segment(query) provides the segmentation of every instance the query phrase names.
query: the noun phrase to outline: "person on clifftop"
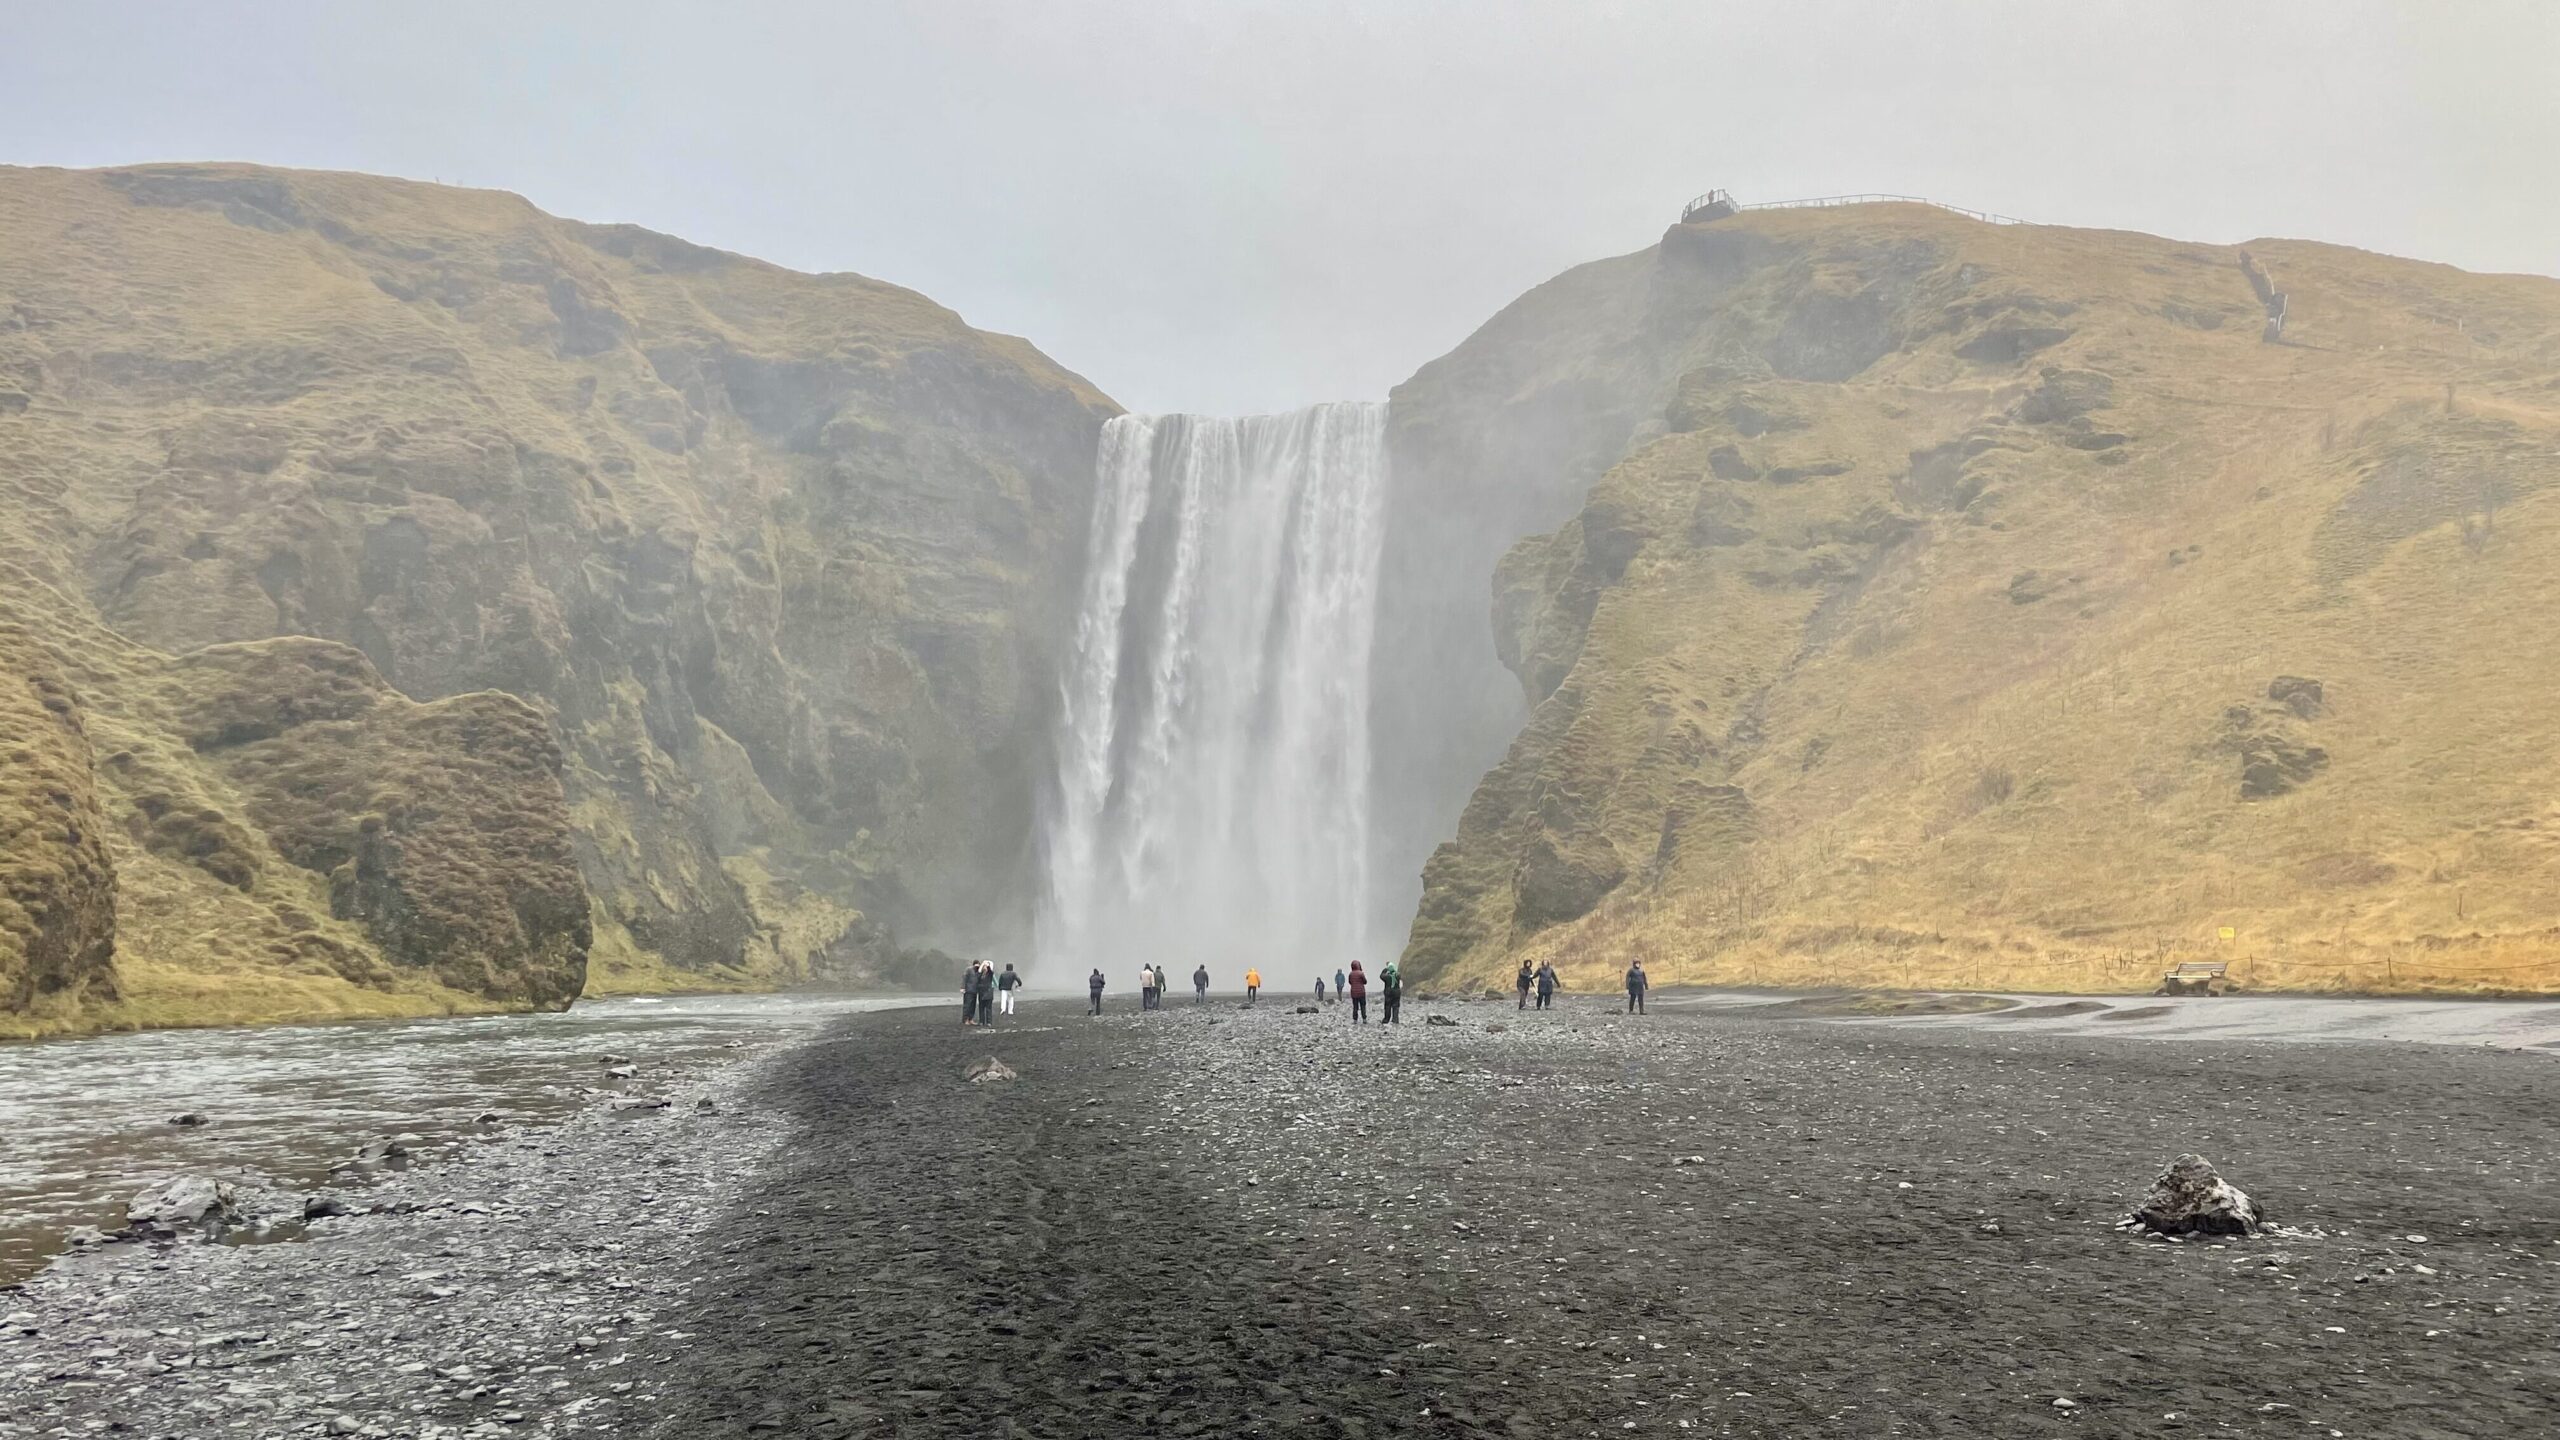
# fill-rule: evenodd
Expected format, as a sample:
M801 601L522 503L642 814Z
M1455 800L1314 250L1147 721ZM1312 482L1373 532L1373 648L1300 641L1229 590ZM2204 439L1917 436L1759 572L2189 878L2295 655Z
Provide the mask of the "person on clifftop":
M1104 973L1097 967L1091 973L1089 979L1090 1015L1097 1016L1103 1014L1103 997L1106 984Z
M1012 963L1008 962L996 981L998 992L1000 1013L1009 1017L1015 1013L1016 991L1022 986L1022 979Z
M1249 967L1245 973L1246 1003L1250 1006L1257 1001L1261 978L1258 968Z
M1368 979L1359 961L1353 961L1348 972L1348 990L1351 1006L1351 1021L1356 1024L1367 1024L1367 995Z
M1383 967L1378 978L1383 993L1383 1007L1382 1024L1400 1025L1401 976L1396 961L1390 960Z
M1528 1001L1534 980L1532 968L1524 958L1520 965L1516 979L1518 1002L1516 1009L1525 1011L1528 1007Z
M1640 959L1633 962L1626 974L1625 982L1628 999L1628 1014L1645 1014L1645 994L1650 984Z
M1560 983L1551 963L1542 962L1535 973L1537 1000L1537 1008L1543 1010L1551 1007L1552 998Z

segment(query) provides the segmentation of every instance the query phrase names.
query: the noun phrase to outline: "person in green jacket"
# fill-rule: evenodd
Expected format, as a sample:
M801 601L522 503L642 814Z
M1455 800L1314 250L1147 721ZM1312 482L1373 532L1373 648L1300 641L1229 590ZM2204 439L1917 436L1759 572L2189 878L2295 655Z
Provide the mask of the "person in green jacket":
M1391 960L1384 965L1378 977L1382 987L1383 1003L1382 1024L1400 1024L1401 976L1397 964Z

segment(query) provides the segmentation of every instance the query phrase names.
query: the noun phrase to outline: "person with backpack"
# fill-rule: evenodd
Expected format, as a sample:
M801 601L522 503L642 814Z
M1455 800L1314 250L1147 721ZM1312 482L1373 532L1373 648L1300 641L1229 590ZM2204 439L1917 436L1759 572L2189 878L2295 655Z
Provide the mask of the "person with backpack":
M1537 992L1537 1008L1544 1010L1550 1008L1553 996L1559 985L1559 979L1551 963L1542 962L1535 973Z
M1196 968L1192 978L1195 991L1195 1004L1205 1004L1211 979L1204 963Z
M1348 974L1348 991L1351 1007L1350 1019L1356 1024L1367 1024L1367 993L1368 979L1360 962L1352 961Z
M999 1010L1006 1017L1015 1014L1016 994L1023 982L1014 965L1008 962L996 980Z
M1625 982L1628 999L1628 1014L1645 1014L1645 996L1650 983L1639 958L1632 963L1626 974Z
M1383 1001L1382 1024L1400 1025L1401 976L1396 961L1390 960L1383 967L1378 978L1382 989Z
M1103 997L1106 986L1106 980L1102 971L1097 966L1089 976L1090 1015L1097 1016L1103 1014Z
M1521 962L1516 978L1518 1003L1516 1008L1525 1011L1528 1007L1528 1001L1533 983L1533 971L1526 959Z

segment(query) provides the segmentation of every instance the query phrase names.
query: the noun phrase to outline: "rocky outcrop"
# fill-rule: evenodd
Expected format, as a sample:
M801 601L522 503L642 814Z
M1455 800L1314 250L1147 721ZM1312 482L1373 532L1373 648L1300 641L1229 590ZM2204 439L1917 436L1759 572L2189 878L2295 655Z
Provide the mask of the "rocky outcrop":
M767 984L815 975L869 980L917 940L986 944L1021 927L1035 785L1051 699L1047 656L1088 509L1094 437L1111 403L1021 341L975 331L918 295L853 275L803 275L634 228L560 221L511 196L347 175L182 164L100 172L0 169L0 388L18 400L0 409L0 559L128 639L168 655L308 635L349 647L401 696L450 706L387 722L331 715L344 674L288 666L314 689L276 735L190 733L229 786L242 766L297 779L296 736L347 735L394 756L420 784L466 783L429 753L444 742L493 743L527 776L545 767L522 733L535 716L556 748L603 989ZM320 903L409 963L462 977L465 953L545 955L540 974L479 979L548 996L569 972L562 894L476 922L519 935L462 931L431 897L478 885L424 860L461 821L383 803L376 830L290 840L344 878ZM133 745L136 845L155 860L128 880L260 892L261 845L240 806L159 772L192 761Z
M2119 1227L2175 1238L2192 1235L2245 1236L2259 1234L2267 1224L2263 1211L2247 1194L2223 1179L2209 1162L2196 1154L2183 1154L2163 1170L2139 1204Z
M246 799L248 815L288 862L325 878L330 914L359 926L392 964L427 971L443 986L501 1002L560 1008L581 994L592 931L558 773L561 757L542 715L520 699L487 691L418 705L390 691L360 652L331 642L290 639L210 648L186 656L172 667L188 742Z
M116 996L116 890L80 704L49 655L18 625L0 622L0 895L0 1027L14 1016L61 1016Z
M1381 738L1382 774L1484 756L1485 773L1427 861L1404 961L1417 982L1477 985L1543 959L1598 985L1641 956L1658 981L2145 990L2191 949L2253 989L2560 990L2560 954L2540 899L2560 877L2548 793L2560 781L2559 698L2498 639L2560 626L2550 378L2560 367L2560 283L2462 273L2307 244L2253 243L2292 292L2285 346L2259 345L2238 252L2115 233L1983 225L1922 208L1884 205L1726 217L1541 286L1395 393L1399 503L1461 510L1459 550L1492 591L1486 649L1512 671L1518 730L1495 742L1474 715ZM1458 599L1446 597L1441 646L1465 654Z

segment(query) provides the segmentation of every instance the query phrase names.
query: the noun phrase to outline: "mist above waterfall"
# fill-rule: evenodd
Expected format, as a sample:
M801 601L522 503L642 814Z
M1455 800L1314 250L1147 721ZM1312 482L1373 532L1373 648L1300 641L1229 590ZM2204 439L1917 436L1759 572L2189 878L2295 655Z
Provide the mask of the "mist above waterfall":
M1118 978L1151 961L1185 972L1202 961L1229 984L1246 964L1326 970L1372 952L1370 692L1385 484L1384 405L1343 403L1248 419L1130 415L1111 420L1101 436L1084 584L1062 685L1055 782L1044 818L1038 960L1048 979L1069 981L1095 965Z

